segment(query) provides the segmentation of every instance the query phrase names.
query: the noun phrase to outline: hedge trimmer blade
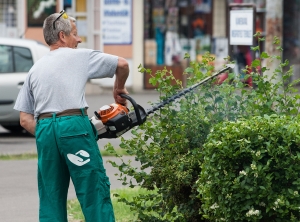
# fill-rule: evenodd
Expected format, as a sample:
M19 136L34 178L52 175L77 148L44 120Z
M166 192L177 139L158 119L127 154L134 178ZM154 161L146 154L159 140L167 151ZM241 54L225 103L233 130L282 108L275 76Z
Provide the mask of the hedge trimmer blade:
M155 112L156 111L168 104L183 96L189 92L190 92L199 86L203 84L226 71L235 67L235 64L226 64L224 68L215 73L208 77L195 84L190 87L185 89L178 93L174 95L162 102L155 105L150 109L146 111L147 116L148 115Z

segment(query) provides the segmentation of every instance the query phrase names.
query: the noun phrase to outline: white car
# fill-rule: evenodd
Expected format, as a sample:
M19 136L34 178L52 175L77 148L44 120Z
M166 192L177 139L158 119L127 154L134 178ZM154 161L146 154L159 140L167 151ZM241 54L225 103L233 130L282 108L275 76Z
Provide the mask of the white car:
M12 38L0 38L0 125L12 132L20 132L24 129L20 125L19 111L14 110L13 108L20 89L24 82L27 74L30 69L34 63L44 55L49 52L50 48L43 44L33 40L20 39Z

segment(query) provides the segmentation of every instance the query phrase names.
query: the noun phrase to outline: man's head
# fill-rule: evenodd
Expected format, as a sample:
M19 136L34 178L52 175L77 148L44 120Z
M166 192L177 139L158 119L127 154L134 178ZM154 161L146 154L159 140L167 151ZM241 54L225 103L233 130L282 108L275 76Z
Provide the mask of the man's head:
M75 22L76 20L72 17L68 16L65 12L66 11L62 11L59 13L55 13L47 17L44 22L43 27L44 38L47 44L50 46L56 45L58 47L63 47L76 48L79 43L81 43L81 38L78 36Z

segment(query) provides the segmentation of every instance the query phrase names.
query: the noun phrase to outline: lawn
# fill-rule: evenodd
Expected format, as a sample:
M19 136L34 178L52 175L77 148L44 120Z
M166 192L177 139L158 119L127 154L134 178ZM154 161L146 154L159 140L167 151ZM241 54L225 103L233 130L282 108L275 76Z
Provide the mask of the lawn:
M145 189L140 188L136 187L137 188L125 188L113 190L111 192L113 206L116 220L116 222L128 222L137 221L137 217L136 212L132 211L129 206L125 205L124 203L118 202L118 198L113 196L114 193L117 193L121 198L125 198L128 200L132 200L133 197L138 195L141 194L147 194L151 192L157 192L155 191L148 191ZM77 199L72 199L74 200L69 200L67 204L68 210L68 218L70 222L85 222L84 217L82 213L81 208Z

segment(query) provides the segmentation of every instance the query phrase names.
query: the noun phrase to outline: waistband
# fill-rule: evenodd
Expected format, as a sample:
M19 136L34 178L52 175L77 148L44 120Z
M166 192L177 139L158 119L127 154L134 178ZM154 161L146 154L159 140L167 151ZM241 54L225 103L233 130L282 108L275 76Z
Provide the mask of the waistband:
M85 108L83 109L69 109L59 112L55 114L55 117L67 116L78 115L87 115L87 109ZM52 118L54 113L43 113L39 115L38 120L44 119L47 118Z

